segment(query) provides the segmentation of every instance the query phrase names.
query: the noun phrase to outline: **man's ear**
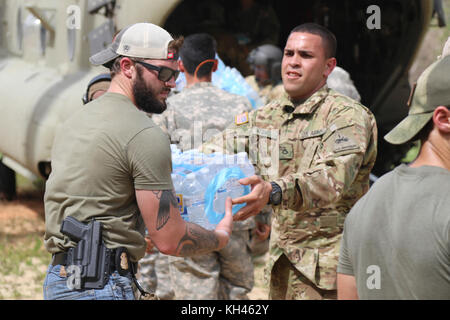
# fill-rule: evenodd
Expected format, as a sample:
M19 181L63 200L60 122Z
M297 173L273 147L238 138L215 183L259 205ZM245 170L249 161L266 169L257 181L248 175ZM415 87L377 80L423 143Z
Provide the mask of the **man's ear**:
M337 61L335 57L327 59L326 63L326 67L324 71L324 76L327 77L330 75L336 66L337 65Z
M132 60L126 57L125 57L121 59L120 64L121 71L126 77L131 79L133 75L133 70L135 70L135 65Z
M182 61L180 60L178 60L178 66L180 71L184 73L185 71L184 65Z
M444 133L449 134L450 132L450 111L447 107L443 106L438 106L433 113L433 121L438 130Z

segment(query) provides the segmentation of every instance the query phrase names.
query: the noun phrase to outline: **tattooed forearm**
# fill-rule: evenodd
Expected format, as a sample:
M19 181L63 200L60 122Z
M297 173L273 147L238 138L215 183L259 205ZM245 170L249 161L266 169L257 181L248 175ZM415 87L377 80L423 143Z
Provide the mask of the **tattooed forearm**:
M219 241L214 232L206 230L195 224L190 223L186 223L186 231L184 236L180 240L176 251L178 256L189 256L206 253L218 248L219 244Z
M178 204L175 193L171 190L166 190L158 192L160 193L156 195L160 200L158 214L157 216L156 229L159 230L168 222L170 216L170 212L171 206L175 208L179 205Z

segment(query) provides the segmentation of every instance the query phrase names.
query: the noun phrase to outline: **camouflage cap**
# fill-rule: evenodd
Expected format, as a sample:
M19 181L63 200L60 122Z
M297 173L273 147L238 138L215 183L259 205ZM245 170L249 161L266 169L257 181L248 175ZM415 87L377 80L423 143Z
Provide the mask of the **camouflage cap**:
M428 122L432 118L433 112L438 106L450 106L450 56L447 56L431 64L421 75L417 82L417 86L413 87L412 100L410 106L408 116L386 135L383 138L391 144L402 144L411 140Z

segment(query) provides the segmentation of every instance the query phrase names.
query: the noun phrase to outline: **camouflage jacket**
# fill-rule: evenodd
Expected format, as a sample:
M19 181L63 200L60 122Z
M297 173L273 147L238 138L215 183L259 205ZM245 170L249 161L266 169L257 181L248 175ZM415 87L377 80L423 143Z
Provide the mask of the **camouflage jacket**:
M369 175L376 158L377 127L374 117L368 109L357 102L329 88L325 85L304 102L296 105L286 96L250 113L237 116L234 123L221 134L216 136L202 147L203 152L212 152L221 150L228 153L246 151L257 169L256 171L264 180L276 182L282 188L282 203L274 208L273 226L271 236L269 272L274 261L284 252L296 268L318 286L324 289L335 289L334 280L323 280L316 272L325 263L332 263L334 270L338 260L327 262L327 255L319 256L320 249L329 248L337 252L345 217L354 204L369 189Z
M214 86L211 82L200 82L185 88L179 93L171 96L167 99L167 109L162 115L152 115L153 121L166 131L170 137L171 143L175 144L183 151L199 147L203 141L207 141L209 138L222 131L230 124L234 115L252 110L251 104L246 97L230 93Z
M251 104L247 98L242 96L227 92L215 86L210 82L201 82L184 88L180 93L170 96L167 101L168 108L162 115L152 115L153 121L161 127L170 137L171 143L175 144L183 151L191 149L200 146L203 141L223 130L230 124L234 115L244 112L252 110ZM255 224L254 219L248 221L234 222L234 230L244 230L253 228Z

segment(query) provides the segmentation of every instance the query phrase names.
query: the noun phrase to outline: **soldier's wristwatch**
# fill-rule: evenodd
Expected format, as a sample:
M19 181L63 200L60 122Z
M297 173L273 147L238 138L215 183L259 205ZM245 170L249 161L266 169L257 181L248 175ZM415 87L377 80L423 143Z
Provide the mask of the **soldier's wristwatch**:
M269 200L268 204L275 205L279 205L281 202L282 196L282 192L281 188L278 184L274 182L270 182L272 186L272 190L269 196Z

